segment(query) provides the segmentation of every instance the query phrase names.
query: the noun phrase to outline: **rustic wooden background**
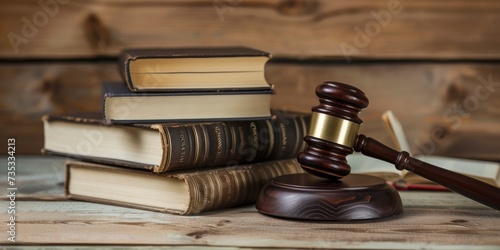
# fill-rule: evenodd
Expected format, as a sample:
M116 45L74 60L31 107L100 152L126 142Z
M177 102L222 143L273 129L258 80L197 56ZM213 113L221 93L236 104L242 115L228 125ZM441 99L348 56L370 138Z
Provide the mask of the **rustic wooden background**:
M11 0L0 2L0 100L0 140L16 137L18 154L38 154L43 144L43 131L40 117L44 114L100 110L101 90L100 85L103 80L120 80L115 61L120 50L129 47L152 47L244 45L271 52L275 57L266 67L266 78L274 85L277 93L273 98L273 107L293 111L308 112L317 102L314 93L315 86L326 80L344 81L365 90L370 100L370 105L362 114L362 132L392 145L380 119L381 112L391 108L402 122L411 146L415 152L494 160L500 161L500 31L500 2L484 0L473 1L461 0L438 1L426 0L339 0L333 1L265 0L180 0L176 1L102 0Z

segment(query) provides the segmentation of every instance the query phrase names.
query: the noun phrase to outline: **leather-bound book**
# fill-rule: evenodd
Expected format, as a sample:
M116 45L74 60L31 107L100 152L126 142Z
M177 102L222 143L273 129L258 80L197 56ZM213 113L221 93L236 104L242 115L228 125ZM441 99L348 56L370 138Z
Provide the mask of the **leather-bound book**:
M216 166L229 166L237 164L295 157L306 146L302 139L307 131L310 117L305 115L285 114L273 110L274 116L268 120L184 123L144 124L111 125L103 123L99 114L92 114L72 116L68 115L64 116L48 115L43 117L44 129L44 153L65 156L82 160L149 170L155 172L173 171Z
M200 47L196 48L174 48L152 49L129 49L122 51L119 60L120 73L130 90L136 92L142 92L213 91L254 90L271 88L264 77L264 68L266 63L271 57L269 53L254 49L243 47Z
M264 119L270 117L270 110L272 90L239 91L217 92L191 92L169 93L136 93L132 92L121 82L107 82L103 84L104 90L103 112L105 121L109 123L152 123L178 121L208 121L231 120L241 120Z
M75 161L67 161L67 165L65 188L68 198L74 199L123 206L170 213L187 215L227 208L254 203L262 187L273 178L282 175L302 172L300 165L293 159L272 161L228 167L186 172L157 174L146 171L134 170L101 164Z

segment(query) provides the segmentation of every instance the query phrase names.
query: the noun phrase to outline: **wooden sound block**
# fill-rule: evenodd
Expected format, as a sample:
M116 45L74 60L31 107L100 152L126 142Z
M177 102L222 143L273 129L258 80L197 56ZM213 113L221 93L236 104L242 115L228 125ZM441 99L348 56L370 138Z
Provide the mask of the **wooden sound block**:
M256 204L257 210L261 213L272 216L293 219L316 220L345 221L373 219L383 218L402 213L403 209L401 199L397 191L382 178L367 175L351 174L339 180L328 180L305 173L282 176L275 178L265 186L261 192Z

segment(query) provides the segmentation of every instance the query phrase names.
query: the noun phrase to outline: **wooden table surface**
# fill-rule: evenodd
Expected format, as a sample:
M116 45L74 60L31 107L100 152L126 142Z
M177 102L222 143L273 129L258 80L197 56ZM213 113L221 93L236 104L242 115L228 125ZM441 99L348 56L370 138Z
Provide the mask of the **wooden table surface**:
M265 248L327 248L350 249L500 249L500 213L466 198L450 192L419 192L401 191L405 212L401 215L382 220L347 223L315 222L283 220L261 215L251 206L212 212L194 216L179 216L114 206L66 200L63 193L64 171L62 158L40 157L16 157L16 243L12 243L7 240L8 207L7 194L7 167L0 169L2 188L1 212L3 237L0 238L1 244L21 248L66 248L70 246L81 248L92 247L110 248L118 246L135 246L147 249L154 249L160 246L168 246L168 248L190 249L204 247L216 249ZM3 161L8 162L4 156Z

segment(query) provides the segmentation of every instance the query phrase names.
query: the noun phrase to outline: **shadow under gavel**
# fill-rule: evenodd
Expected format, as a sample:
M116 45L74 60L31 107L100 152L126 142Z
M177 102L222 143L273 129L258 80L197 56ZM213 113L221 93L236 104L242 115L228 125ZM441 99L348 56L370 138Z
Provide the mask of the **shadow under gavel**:
M500 188L488 184L467 176L440 168L411 157L407 151L399 152L390 148L375 140L358 133L362 121L358 116L359 112L368 106L369 101L362 91L352 86L337 82L326 82L316 87L316 94L319 98L320 104L312 108L312 115L309 133L304 139L308 146L297 158L302 167L308 174L298 174L279 177L270 182L262 191L257 202L257 208L261 213L281 217L299 219L342 220L374 219L398 214L403 211L400 198L397 192L381 178L364 175L350 174L350 168L345 157L355 151L394 164L399 171L405 169L443 186L455 192L500 211Z

